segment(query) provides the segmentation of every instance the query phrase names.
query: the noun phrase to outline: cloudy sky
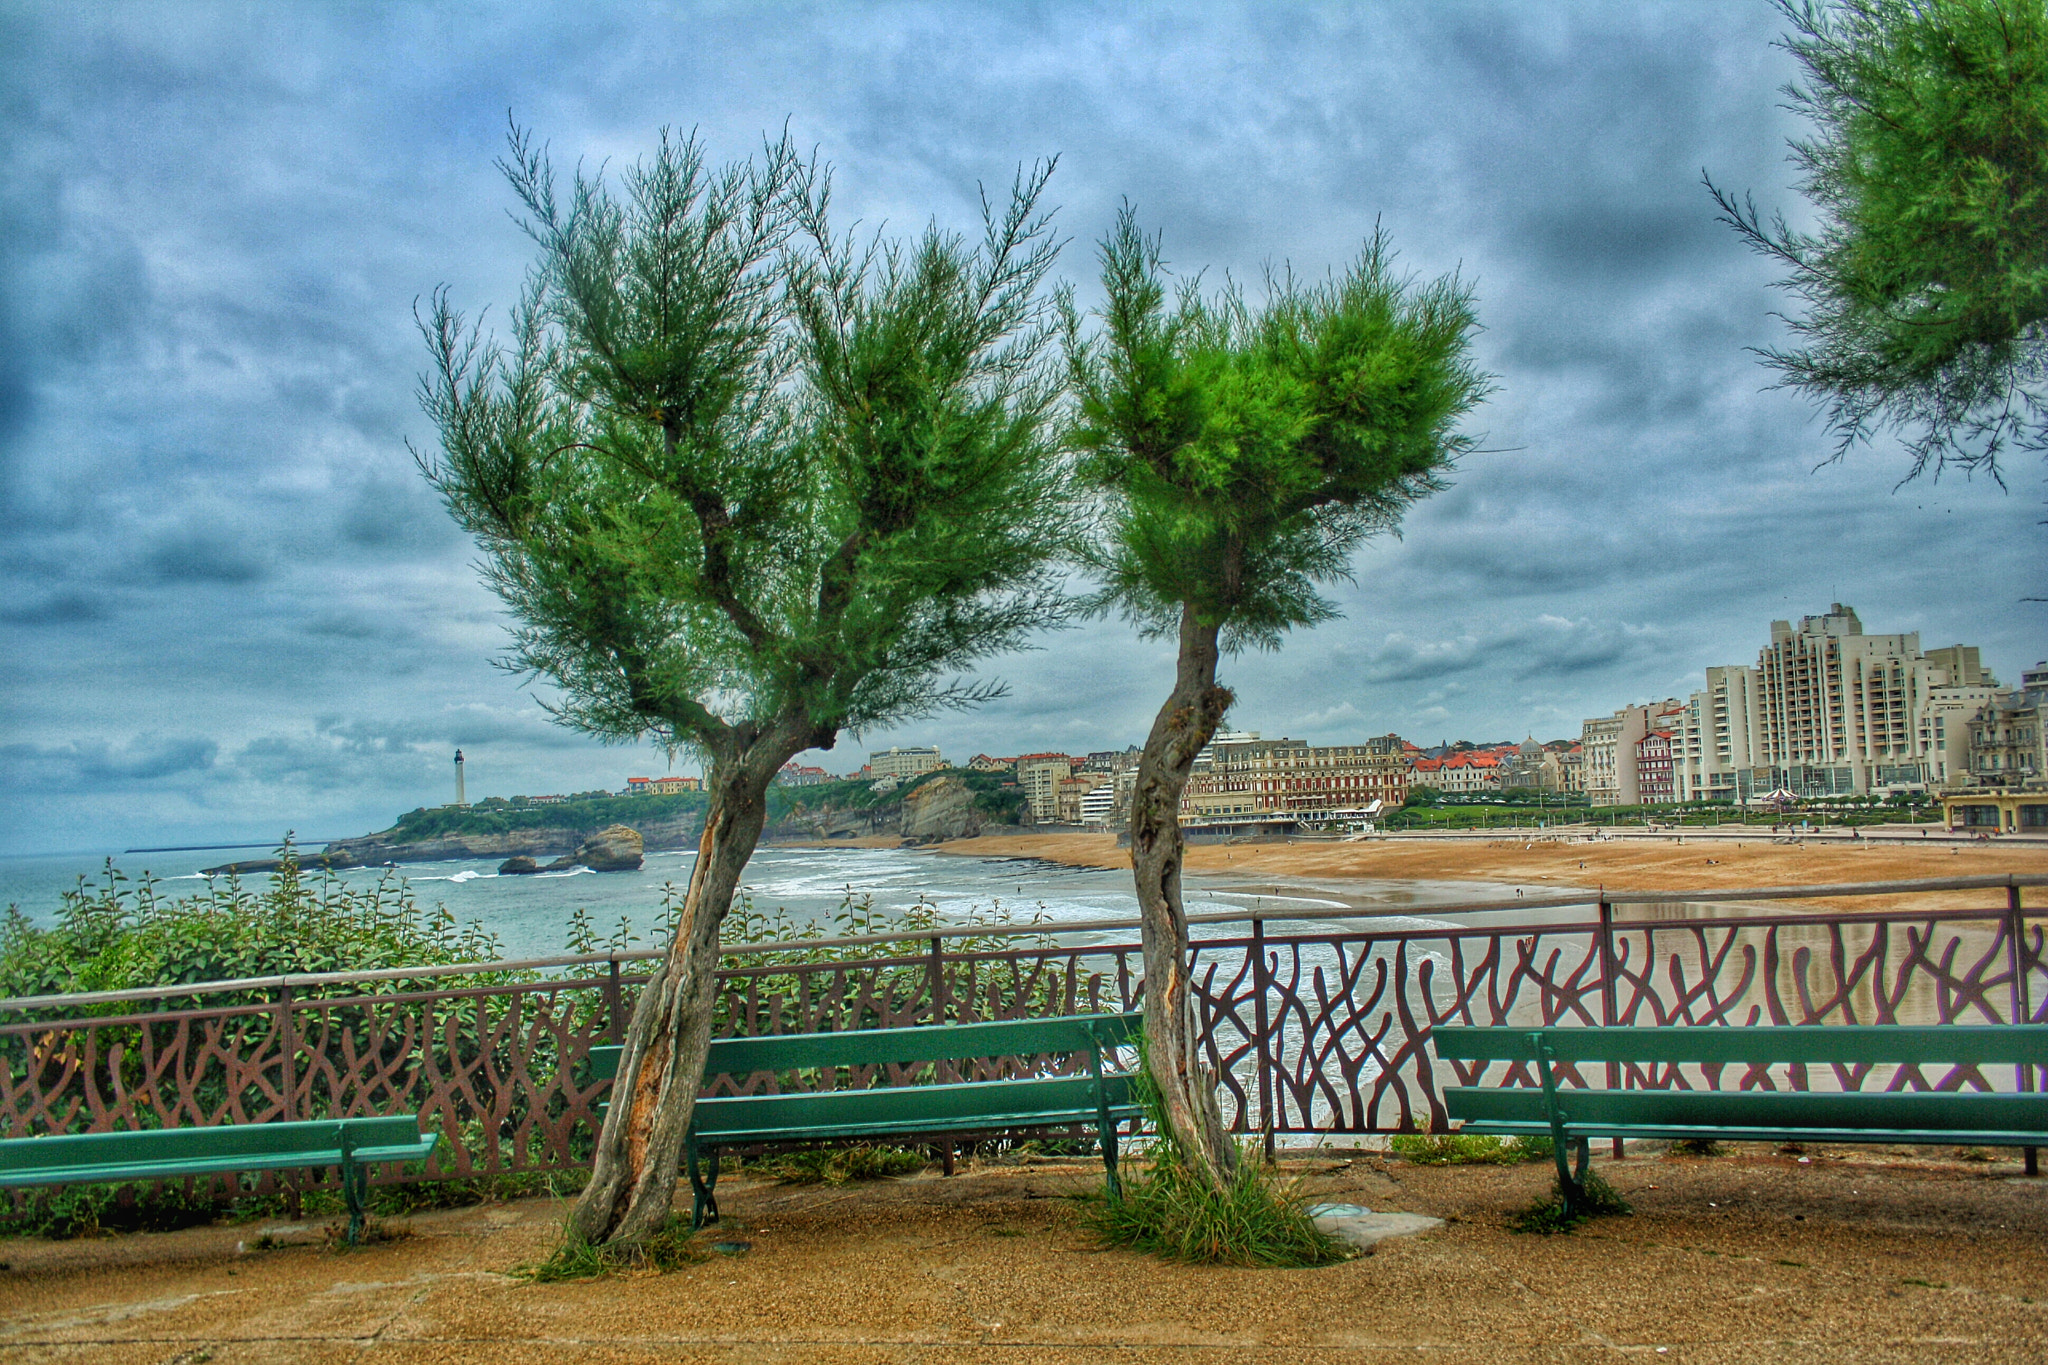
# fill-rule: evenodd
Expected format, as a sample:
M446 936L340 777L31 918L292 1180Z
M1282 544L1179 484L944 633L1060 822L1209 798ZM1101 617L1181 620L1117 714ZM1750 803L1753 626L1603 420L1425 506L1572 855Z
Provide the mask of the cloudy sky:
M1094 243L1127 195L1181 267L1255 277L1271 261L1313 274L1348 261L1377 218L1416 273L1460 271L1477 286L1481 357L1500 390L1470 425L1486 447L1392 539L1361 554L1339 621L1228 665L1239 727L1326 741L1397 731L1415 740L1575 735L1582 717L1696 688L1706 665L1753 660L1771 621L1853 603L1870 631L1920 631L1925 645L1975 642L2003 678L2048 652L2040 585L2041 467L2021 464L2007 494L1983 480L1896 485L1905 462L1882 447L1824 467L1826 433L1743 349L1780 339L1770 270L1715 221L1701 171L1797 217L1777 88L1793 75L1766 4L1082 5L57 5L1 3L0 202L0 853L365 831L450 796L452 749L468 753L471 796L606 788L665 765L650 749L606 749L553 726L520 681L493 668L505 622L406 449L430 434L413 394L426 354L411 322L414 300L443 283L463 309L510 303L529 255L495 169L508 112L551 143L557 163L630 163L665 125L697 130L719 158L743 157L781 126L836 165L840 211L899 229L973 225L978 183L1005 186L1019 164L1057 153L1063 275L1087 286ZM842 770L870 744L939 742L949 754L1116 747L1139 740L1172 675L1165 649L1098 622L995 665L1011 695L979 712L843 743L817 761Z

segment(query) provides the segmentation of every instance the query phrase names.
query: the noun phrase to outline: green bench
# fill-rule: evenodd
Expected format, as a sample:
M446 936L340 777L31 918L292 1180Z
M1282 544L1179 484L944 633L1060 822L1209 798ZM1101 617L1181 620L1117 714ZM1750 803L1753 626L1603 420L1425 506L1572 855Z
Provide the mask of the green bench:
M1975 1091L1825 1091L1597 1088L1565 1085L1564 1070L1611 1065L1734 1067L1748 1085L1750 1070L1778 1064L1857 1068L1891 1065L1923 1069L2048 1064L2048 1026L1846 1026L1436 1027L1434 1049L1440 1060L1507 1063L1508 1077L1529 1076L1529 1083L1446 1087L1446 1112L1470 1133L1551 1137L1562 1190L1569 1205L1581 1203L1591 1137L1979 1145L2029 1148L2048 1144L2048 1094ZM1576 1149L1576 1173L1566 1165L1570 1149Z
M422 1160L433 1152L440 1135L420 1133L417 1118L398 1116L92 1133L0 1139L0 1188L124 1182L288 1168L338 1167L349 1214L348 1241L359 1242L363 1226L369 1166L383 1163Z
M1098 1133L1110 1191L1117 1197L1117 1125L1143 1113L1131 1100L1129 1075L1104 1072L1103 1052L1135 1040L1142 1024L1141 1012L1007 1021L714 1039L707 1060L706 1077L1016 1057L1086 1057L1087 1074L698 1098L684 1152L694 1196L693 1227L718 1220L715 1192L719 1146L1011 1131L1089 1125ZM590 1050L591 1079L615 1079L622 1048L607 1045Z

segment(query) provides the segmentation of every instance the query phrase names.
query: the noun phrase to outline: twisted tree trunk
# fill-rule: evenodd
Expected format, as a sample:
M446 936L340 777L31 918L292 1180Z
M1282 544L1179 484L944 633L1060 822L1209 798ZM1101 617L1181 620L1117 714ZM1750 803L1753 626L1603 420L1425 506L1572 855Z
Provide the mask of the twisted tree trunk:
M668 954L640 994L626 1033L616 1079L596 1152L592 1178L569 1217L570 1234L587 1242L625 1246L638 1243L657 1230L670 1214L686 1136L705 1068L717 985L721 925L764 826L768 783L786 755L768 764L758 755L729 764L714 763L706 821L679 921Z
M1219 1186L1237 1167L1237 1149L1224 1128L1216 1098L1216 1078L1199 1056L1199 1038L1189 986L1189 946L1181 884L1184 844L1178 818L1180 800L1196 757L1214 735L1234 696L1216 683L1218 627L1200 624L1192 607L1183 607L1176 686L1155 719L1142 754L1130 814L1132 860L1141 915L1148 1070L1160 1096L1163 1120L1190 1163Z

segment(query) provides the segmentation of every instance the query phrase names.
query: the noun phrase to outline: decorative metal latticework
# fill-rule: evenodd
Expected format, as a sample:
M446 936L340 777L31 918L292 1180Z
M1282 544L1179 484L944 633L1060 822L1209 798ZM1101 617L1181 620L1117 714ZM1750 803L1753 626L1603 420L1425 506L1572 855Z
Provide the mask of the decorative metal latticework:
M1194 993L1226 1117L1237 1132L1370 1134L1444 1127L1440 1085L1475 1081L1480 1065L1438 1063L1429 1044L1437 1023L1721 1026L1759 1024L2048 1022L2044 927L2009 889L2000 908L1785 914L1696 906L1642 906L1674 918L1618 917L1609 903L1577 922L1474 927L1444 921L1383 931L1369 926L1313 931L1198 939L1193 950ZM274 998L198 1009L19 1019L0 1026L0 1136L414 1112L448 1136L430 1177L572 1169L587 1163L604 1084L586 1078L588 1049L616 1038L642 979L622 972L622 955L599 975L357 994L276 992ZM765 961L724 970L715 1030L722 1035L901 1026L1139 1008L1142 954L1134 941L1063 947L1040 937L1030 947L952 953L935 937L913 955L828 961ZM2035 1089L2048 1082L2048 1066L1988 1075L1963 1067L1932 1075L1906 1069L1612 1067L1582 1082L1633 1087ZM895 1084L932 1076L930 1067L713 1079L709 1094L752 1093L776 1087ZM1009 1058L943 1071L940 1079L991 1078L1044 1070L1051 1059Z

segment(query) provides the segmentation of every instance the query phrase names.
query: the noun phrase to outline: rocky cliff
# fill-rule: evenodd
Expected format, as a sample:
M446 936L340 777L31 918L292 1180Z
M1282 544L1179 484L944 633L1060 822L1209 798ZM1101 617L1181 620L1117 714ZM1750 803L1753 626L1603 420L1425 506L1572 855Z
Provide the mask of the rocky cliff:
M900 832L906 839L921 842L933 842L972 837L982 832L983 820L975 805L975 793L957 778L947 775L918 786L901 803Z
M604 828L546 828L487 834L458 834L417 841L399 841L392 830L326 845L326 854L345 854L359 864L375 866L390 862L431 861L453 859L486 859L574 857L583 846L604 833ZM694 847L701 832L701 818L693 814L679 819L642 822L637 828L645 849L658 850Z

